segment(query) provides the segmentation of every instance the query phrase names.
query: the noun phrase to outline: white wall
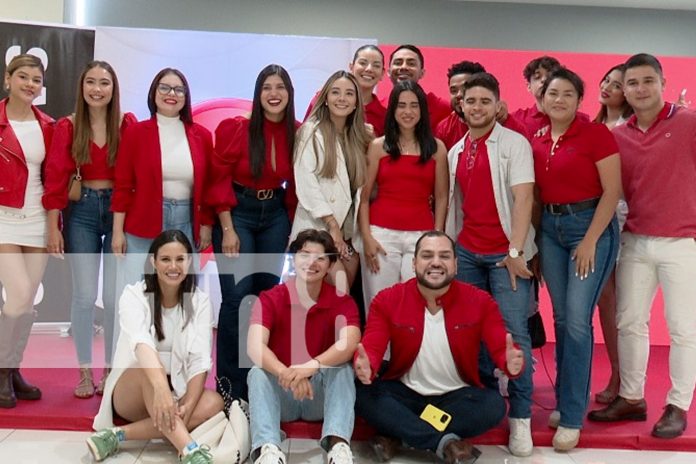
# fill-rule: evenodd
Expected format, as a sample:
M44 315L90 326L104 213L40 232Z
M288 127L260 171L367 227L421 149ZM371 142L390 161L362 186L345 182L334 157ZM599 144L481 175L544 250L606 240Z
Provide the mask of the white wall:
M9 19L25 21L50 22L59 23L63 22L64 14L64 0L3 0L0 10L0 16L4 19Z

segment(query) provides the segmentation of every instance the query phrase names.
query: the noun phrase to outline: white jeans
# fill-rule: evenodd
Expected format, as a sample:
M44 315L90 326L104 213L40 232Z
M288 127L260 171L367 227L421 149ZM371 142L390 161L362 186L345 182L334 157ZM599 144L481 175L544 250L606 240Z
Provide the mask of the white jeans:
M663 291L665 316L670 336L669 370L672 386L665 401L685 410L689 410L696 382L696 240L692 238L669 238L638 235L624 232L622 236L622 248L617 270L617 311L618 343L621 385L619 394L626 399L643 399L649 351L649 328L650 310L657 285L661 285Z
M373 299L380 291L397 283L406 281L414 277L413 262L416 242L425 231L404 231L385 228L371 225L370 228L373 238L378 241L387 254L378 254L380 271L376 274L371 271L366 263L364 254L361 254L361 262L364 302L366 309L366 316L369 310L369 306Z

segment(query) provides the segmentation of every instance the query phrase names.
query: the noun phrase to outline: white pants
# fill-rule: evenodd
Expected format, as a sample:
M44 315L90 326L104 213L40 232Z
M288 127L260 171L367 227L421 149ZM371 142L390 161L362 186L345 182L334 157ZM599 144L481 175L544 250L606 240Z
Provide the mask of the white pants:
M696 382L696 240L692 238L669 238L638 235L624 232L622 236L622 248L617 270L617 309L618 343L621 385L619 394L626 399L643 399L649 351L649 328L650 310L657 285L661 285L663 291L665 316L670 336L669 371L672 385L665 401L687 411L691 403Z
M425 231L404 231L385 228L371 225L370 228L373 238L378 241L387 254L386 255L378 254L379 264L379 273L373 273L366 263L364 253L361 256L361 261L363 293L366 311L366 316L369 311L369 306L373 299L380 291L397 283L406 281L414 277L413 262L416 242Z

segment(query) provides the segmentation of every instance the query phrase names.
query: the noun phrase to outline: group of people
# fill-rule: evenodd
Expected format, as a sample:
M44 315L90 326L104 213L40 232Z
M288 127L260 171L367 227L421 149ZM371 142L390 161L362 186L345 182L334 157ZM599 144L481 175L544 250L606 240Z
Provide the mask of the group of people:
M20 54L8 64L3 81L9 94L0 106L0 280L7 294L0 318L0 408L41 397L41 390L21 377L19 367L34 318L33 299L49 254L69 257L73 276L71 319L80 370L75 397L104 396L88 445L96 461L107 458L126 439L168 438L186 463L212 463L211 451L193 440L188 431L223 409L223 397L249 400L253 462L260 464L284 464L279 421L324 419L321 444L330 464L351 463L350 441L356 412L379 432L370 443L380 461L388 461L402 445L433 451L449 464L474 459L478 452L467 440L499 424L507 408L495 385L498 377L509 377L509 451L518 457L531 455L532 356L528 323L540 284L546 283L552 301L556 342L556 409L549 418L555 450L566 451L576 447L589 402L593 342L592 317L597 303L612 371L608 385L594 399L608 406L588 414L591 421L646 420L644 395L650 306L657 284L662 284L671 339L670 369L673 385L652 435L669 439L683 434L696 380L696 369L689 361L696 349L693 283L696 272L696 184L693 180L696 114L663 98L665 79L658 59L642 53L609 70L600 83L601 110L593 120L578 110L584 95L584 81L549 55L532 60L523 71L535 104L509 113L496 78L478 63L458 62L448 70L449 103L420 88L425 58L415 45L399 45L387 62L378 47L367 44L356 51L348 70L333 73L313 100L303 123L295 121L293 81L282 66L270 64L257 75L251 114L223 120L213 136L191 118L191 90L182 72L166 67L154 77L147 96L151 118L140 122L120 109L117 75L107 62L92 61L80 76L75 113L55 123L31 104L41 90L44 70L39 58ZM222 296L216 341L218 393L203 388L211 362L212 325L210 301L195 285L196 251L212 245L216 255ZM92 373L92 325L102 253L106 370L97 383ZM385 108L373 91L386 72L394 85ZM278 284L288 250L295 271ZM81 182L79 198L68 198L73 182Z

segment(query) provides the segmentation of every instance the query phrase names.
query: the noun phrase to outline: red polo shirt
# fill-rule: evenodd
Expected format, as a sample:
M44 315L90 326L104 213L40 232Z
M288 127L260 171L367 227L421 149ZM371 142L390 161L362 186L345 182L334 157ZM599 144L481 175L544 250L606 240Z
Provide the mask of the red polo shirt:
M624 230L637 234L661 237L696 237L696 113L676 106L670 103L666 103L653 125L644 133L636 124L636 116L632 116L626 124L616 127L613 132L621 152L623 189L626 200L629 205L629 213Z
M359 313L353 298L348 295L339 296L334 286L323 282L318 300L315 305L308 309L301 305L295 286L296 279L294 278L261 293L253 308L250 323L262 325L270 331L268 346L282 363L287 366L304 363L326 351L339 339L340 330L348 326L360 327Z
M618 147L611 132L604 124L584 121L579 115L574 120L564 134L560 136L554 147L550 129L545 129L536 134L532 142L535 170L535 182L539 189L542 203L565 204L601 197L603 190L596 164L600 160L619 152Z
M443 141L448 151L467 134L468 127L464 121L453 111L449 115L438 124L435 133L435 137ZM502 126L521 134L529 139L526 127L512 115L508 115Z

